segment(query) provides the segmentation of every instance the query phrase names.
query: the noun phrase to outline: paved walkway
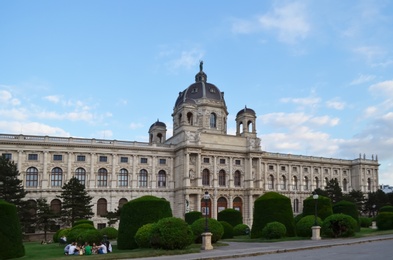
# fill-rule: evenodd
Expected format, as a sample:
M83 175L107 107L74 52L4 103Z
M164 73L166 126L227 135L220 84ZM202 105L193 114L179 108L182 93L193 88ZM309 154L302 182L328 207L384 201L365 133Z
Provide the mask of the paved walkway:
M194 260L226 259L260 255L295 251L318 248L364 243L380 240L393 240L393 234L385 235L368 237L358 238L328 239L323 239L318 241L308 240L277 242L267 243L269 242L255 242L251 243L241 242L224 242L229 245L217 247L212 250L202 251L199 253L190 254L142 258L145 260L184 260L182 259Z

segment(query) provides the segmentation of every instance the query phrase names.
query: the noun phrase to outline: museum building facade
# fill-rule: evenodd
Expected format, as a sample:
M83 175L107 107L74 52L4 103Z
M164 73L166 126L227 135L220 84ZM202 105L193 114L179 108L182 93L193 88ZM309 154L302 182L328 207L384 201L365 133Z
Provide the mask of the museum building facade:
M133 199L146 195L152 195L164 198L170 202L174 216L184 218L185 212L198 211L216 219L219 211L228 208L233 208L242 212L244 224L252 225L254 200L268 191L275 191L290 198L294 214L301 213L303 200L309 196L315 188L323 188L330 179L337 179L344 193L354 190L360 190L366 193L376 191L378 187L378 158L365 159L365 156L350 160L267 152L261 149L261 140L257 136L255 110L245 107L236 114L236 135L227 134L227 118L228 114L223 92L216 86L208 82L201 63L200 70L195 77L195 82L178 94L173 111L173 136L166 138L167 126L158 120L149 128L149 142L128 141L24 135L0 134L0 153L16 162L25 188L28 192L26 197L32 202L41 197L46 198L53 210L60 211L61 201L55 196L60 195L62 186L72 177L78 178L93 199L94 222L98 228L106 227L107 220L104 216L109 211L113 211ZM206 191L211 195L207 204L203 196Z

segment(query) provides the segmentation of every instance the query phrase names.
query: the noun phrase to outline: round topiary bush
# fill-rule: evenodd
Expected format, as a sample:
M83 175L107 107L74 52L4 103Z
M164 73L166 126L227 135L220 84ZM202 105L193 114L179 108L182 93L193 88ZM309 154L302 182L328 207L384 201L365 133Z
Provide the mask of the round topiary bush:
M179 249L183 249L192 244L194 239L193 233L190 226L182 219L173 217L170 217L159 220L153 227L151 239L151 246L154 248L159 248L169 250Z
M356 231L360 231L360 227L359 212L355 203L343 200L342 200L333 205L333 213L336 214L344 214L348 215L352 217L356 220L358 224L356 230Z
M83 231L82 229L77 240L75 240L78 244L82 244L82 245L86 242L91 243L89 244L96 243L96 244L98 243L102 241L103 241L103 236L101 232L99 230L95 229L84 229Z
M295 224L302 219L305 215L301 213L301 214L296 215L294 218L294 220Z
M327 217L333 214L332 204L330 198L319 195L317 201L317 216L319 217L323 220ZM315 201L312 196L310 196L303 201L303 213L301 213L305 216L310 215L314 215L315 213Z
M66 236L64 237L68 238L68 233L70 232L71 228L63 228L65 229L60 229L56 231L53 235L52 240L53 238L53 242L58 243L60 238L63 236Z
M135 240L139 248L151 248L151 243L152 232L155 228L156 223L148 223L139 228L135 236Z
M250 229L248 225L244 224L240 224L236 225L233 229L234 233L234 236L249 235L250 231Z
M227 209L220 211L218 214L217 220L220 221L224 221L228 223L233 227L239 224L241 224L243 223L242 216L241 212L237 210L233 209Z
M384 206L379 209L379 213L384 212L393 212L393 206Z
M209 218L208 221L208 232L211 232L212 234L211 242L214 243L221 239L224 232L223 226L216 220L214 219ZM201 234L205 232L205 218L201 218L201 219L196 220L191 226L194 235L194 239L195 243L201 243L202 239Z
M311 227L315 225L315 216L311 215L309 215L300 219L296 224L296 231L298 236L303 237L312 237L312 229ZM319 218L317 218L317 225L320 226L322 225L322 220Z
M372 225L372 220L373 222L372 218L366 217L359 217L361 227L368 228Z
M185 214L185 221L190 225L196 221L197 220L201 218L202 218L202 213L198 211L192 211Z
M355 219L348 215L342 214L333 214L325 219L321 227L322 234L327 237L337 238L338 237L349 237L354 235L357 227L357 223Z
M268 192L255 200L254 205L254 209L253 222L251 232L251 238L258 238L262 236L262 230L268 223L277 221L283 224L286 228L286 236L292 237L296 235L295 226L292 209L291 202L289 198L285 196L275 192Z
M223 226L224 232L222 238L222 239L233 238L234 235L233 228L228 222L224 221L219 221L219 223Z
M107 237L107 239L116 239L118 235L118 230L116 228L112 227L106 227L104 228L99 230L102 235Z
M172 212L170 206L170 204L167 200L153 196L145 196L132 200L122 206L121 212L118 237L117 242L118 249L133 249L139 247L136 243L134 238L136 233L140 227L146 224L156 222L161 219L172 216Z
M81 220L75 221L73 225L73 227L74 227L78 225L84 224L88 224L94 227L94 222L90 220L82 219Z
M274 221L276 222L271 222L269 223L263 228L262 233L262 237L266 238L267 239L278 239L284 237L285 237L286 232L286 228L284 224Z
M3 200L0 200L0 243L1 247L0 254L0 259L6 259L17 258L21 257L25 255L25 250L22 239L22 232L19 220L17 213L16 206Z
M83 233L88 231L89 230L96 230L95 227L89 224L82 224L72 227L68 233L67 241L70 242L79 242L77 243L84 242L91 242L89 241L81 241L82 239ZM102 235L98 232L101 236L102 239Z
M393 229L393 212L381 212L377 215L376 219L376 223L379 230L388 230Z

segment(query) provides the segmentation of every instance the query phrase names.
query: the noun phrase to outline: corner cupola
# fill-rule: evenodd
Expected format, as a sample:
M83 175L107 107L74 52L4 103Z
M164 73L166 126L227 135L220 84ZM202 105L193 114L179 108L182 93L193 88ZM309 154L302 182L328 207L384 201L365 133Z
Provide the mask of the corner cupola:
M158 120L154 123L153 123L149 129L149 143L164 143L166 140L166 131L167 131L165 123L161 122L157 119Z
M236 135L239 136L256 137L257 133L256 132L256 114L254 110L249 108L248 109L246 105L245 108L241 110L237 113L236 120Z

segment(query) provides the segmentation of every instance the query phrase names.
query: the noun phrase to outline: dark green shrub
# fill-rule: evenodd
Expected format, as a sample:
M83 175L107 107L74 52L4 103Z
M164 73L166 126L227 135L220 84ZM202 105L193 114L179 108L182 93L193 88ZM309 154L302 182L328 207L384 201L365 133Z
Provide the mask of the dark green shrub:
M0 259L6 259L17 258L21 257L25 255L25 249L22 240L22 232L19 220L17 213L16 206L7 202L0 200L0 254Z
M243 223L242 216L241 212L237 210L233 209L227 209L220 211L218 214L217 220L220 221L224 221L228 223L233 227L239 224L241 224Z
M77 226L78 225L85 224L89 224L93 226L94 228L94 222L90 220L82 219L74 222L73 227Z
M222 239L233 238L234 234L232 225L225 221L219 221L219 223L223 226L224 232L222 238Z
M208 229L212 234L211 242L214 243L221 239L224 232L224 230L222 226L217 220L209 218L208 221ZM196 220L191 226L194 236L195 243L201 243L202 239L201 234L205 232L205 218L201 218L201 219Z
M330 198L319 195L318 199L317 200L317 216L321 218L323 220L327 217L333 214L332 204ZM303 201L303 213L301 213L305 216L310 215L314 215L315 213L315 201L312 196L310 196Z
M244 224L239 224L237 225L233 228L234 236L249 235L250 233L250 229L248 225Z
M69 232L68 233L67 241L70 242L76 242L80 243L82 239L82 235L83 233L88 231L89 230L96 230L94 226L84 223L86 224L80 224L71 228ZM85 242L91 242L89 241L82 241Z
M311 227L315 225L315 216L313 215L309 215L300 219L296 224L296 228L297 236L304 237L312 237L312 229ZM322 225L322 220L319 218L317 218L317 225L320 226Z
M121 212L118 237L117 242L118 249L133 249L139 247L136 243L134 238L137 231L140 227L146 224L156 222L161 219L172 216L172 212L170 207L170 203L164 199L152 196L144 196L133 200L127 203L122 207Z
M53 235L53 242L58 243L60 238L63 236L66 236L64 237L68 238L68 233L70 232L71 228L63 228L65 229L60 229L56 231Z
M372 225L372 220L373 222L372 218L366 217L359 217L361 227L368 228Z
M388 230L393 229L393 212L381 212L377 215L376 220L376 224L379 230Z
M301 214L296 215L294 218L295 225L299 220L300 222L300 218L301 220L305 215L301 213Z
M200 218L202 218L202 213L198 211L192 211L185 214L185 221L190 225Z
M323 222L321 229L323 235L327 237L337 238L338 237L349 237L354 235L357 227L357 223L355 219L348 215L342 214L333 214L325 219Z
M283 224L286 228L286 236L292 237L296 235L295 226L292 209L291 202L289 198L285 196L275 192L268 192L262 196L257 199L254 203L254 209L253 222L251 232L251 238L258 238L262 236L262 230L268 223L277 221Z
M193 243L194 238L193 233L190 226L182 219L173 217L169 217L160 220L155 224L152 231L151 242L151 246L154 248L159 248L169 250L179 249L183 249L187 247Z
M139 248L150 248L151 246L150 241L151 243L152 231L154 230L156 223L148 223L139 228L135 236L135 240Z
M279 222L270 222L263 228L262 233L262 237L266 238L267 239L278 239L284 237L287 232L286 233L286 229L285 225Z
M106 234L107 239L116 239L118 235L118 230L116 228L112 227L106 227L104 228L99 230L102 235L105 236Z
M82 245L86 242L89 242L90 244L95 243L97 244L98 243L102 241L103 241L103 236L101 232L99 230L95 229L84 229L83 231L82 229L77 240L75 241L79 244L83 244Z
M360 227L359 212L355 203L343 200L342 200L333 205L333 213L336 214L340 214L340 213L351 216L352 217L356 220L358 225L357 226L356 231L360 231Z
M393 212L393 206L384 206L379 209L379 213L384 212Z

